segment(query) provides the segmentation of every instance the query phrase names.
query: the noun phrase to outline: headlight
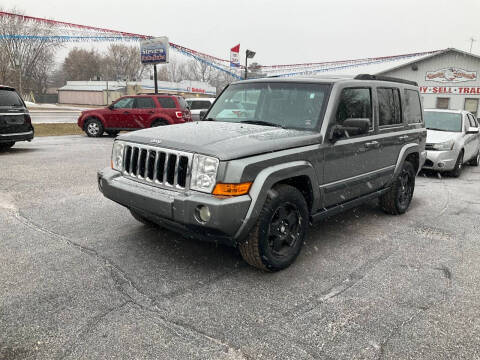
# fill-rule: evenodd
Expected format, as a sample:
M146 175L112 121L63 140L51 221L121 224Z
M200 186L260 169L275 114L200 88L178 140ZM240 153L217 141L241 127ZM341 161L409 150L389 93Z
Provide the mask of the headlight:
M433 149L436 150L443 151L452 150L454 145L454 141L452 140L447 141L442 143L433 144Z
M122 171L123 169L124 146L124 144L123 143L119 141L115 141L113 145L112 152L111 161L111 165L112 169L119 171Z
M193 158L192 173L190 188L193 190L195 190L208 193L212 192L216 182L216 178L219 161L217 158L215 158L198 154L195 154Z

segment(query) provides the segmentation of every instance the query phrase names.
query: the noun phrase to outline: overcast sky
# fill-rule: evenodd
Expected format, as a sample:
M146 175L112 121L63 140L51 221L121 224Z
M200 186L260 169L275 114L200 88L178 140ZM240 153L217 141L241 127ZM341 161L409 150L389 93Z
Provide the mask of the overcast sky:
M242 54L248 48L257 51L256 61L265 65L382 56L455 47L469 51L471 36L479 40L473 46L473 52L480 54L480 0L401 0L397 1L383 0L297 0L293 1L275 0L145 0L141 1L115 0L50 0L46 1L32 0L0 0L0 6L6 8L16 7L28 15L155 36L168 36L171 42L223 58L229 58L229 48L240 42Z

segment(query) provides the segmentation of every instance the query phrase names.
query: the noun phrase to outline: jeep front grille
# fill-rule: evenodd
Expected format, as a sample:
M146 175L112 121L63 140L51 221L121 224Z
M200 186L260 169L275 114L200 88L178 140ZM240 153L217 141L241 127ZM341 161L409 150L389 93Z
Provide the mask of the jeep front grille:
M123 176L130 177L145 183L165 188L170 188L182 190L186 189L189 185L191 161L193 154L167 149L163 149L145 145L133 145L127 144L124 149Z

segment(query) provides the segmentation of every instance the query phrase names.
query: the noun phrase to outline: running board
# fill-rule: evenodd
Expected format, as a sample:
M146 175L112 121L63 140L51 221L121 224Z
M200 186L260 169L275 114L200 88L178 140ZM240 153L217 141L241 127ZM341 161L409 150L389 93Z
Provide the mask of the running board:
M316 213L311 216L311 222L314 223L334 215L338 214L347 210L355 207L365 202L379 197L388 191L391 188L386 188L363 196L332 207L322 211Z

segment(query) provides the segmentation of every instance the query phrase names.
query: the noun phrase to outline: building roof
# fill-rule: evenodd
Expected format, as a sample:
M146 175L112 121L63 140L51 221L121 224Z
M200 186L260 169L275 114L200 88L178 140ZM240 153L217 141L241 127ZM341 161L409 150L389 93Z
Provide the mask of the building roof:
M116 91L124 89L126 86L126 82L112 81L67 81L66 85L58 89L58 91L86 91L99 92L108 90L111 91Z

